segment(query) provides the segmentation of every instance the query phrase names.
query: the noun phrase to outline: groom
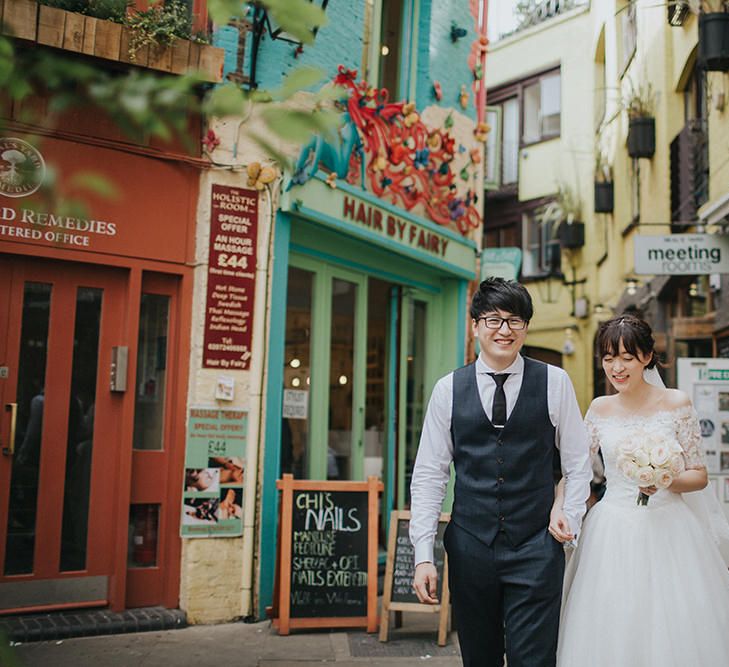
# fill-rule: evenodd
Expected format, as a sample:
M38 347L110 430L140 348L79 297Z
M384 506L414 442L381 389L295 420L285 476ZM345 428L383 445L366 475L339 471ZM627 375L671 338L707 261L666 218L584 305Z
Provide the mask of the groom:
M451 519L444 537L449 566L449 583L464 667L502 667L505 652L509 667L549 667L555 665L564 561L562 541L570 540L579 530L592 475L587 435L570 380L562 369L520 356L533 310L530 294L520 283L492 277L482 282L471 303L472 330L480 345L478 360L440 379L434 388L425 418L411 485L411 512L410 535L415 551L414 588L421 602L435 604L437 572L433 562L433 543L452 462L455 469L455 492ZM558 463L566 481L564 511L549 521L554 495L553 468Z

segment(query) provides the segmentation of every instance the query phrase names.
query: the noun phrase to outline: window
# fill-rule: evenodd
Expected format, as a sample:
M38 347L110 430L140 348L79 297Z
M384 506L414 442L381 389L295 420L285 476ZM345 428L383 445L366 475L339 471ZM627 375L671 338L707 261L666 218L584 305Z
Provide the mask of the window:
M378 82L379 88L386 88L389 93L390 101L395 101L400 98L400 65L402 48L403 14L403 0L382 0L380 34L379 73Z
M560 267L560 245L554 234L554 221L544 219L541 214L542 208L523 213L522 218L523 258L522 277L536 277L556 273Z
M492 129L489 135L486 148L486 167L485 188L493 191L518 183L519 153L521 146L559 137L561 128L561 75L558 69L537 76L487 93L492 104L487 108L487 121Z
M622 45L622 66L624 72L636 51L637 41L637 25L636 4L633 2L629 2L619 11L621 23Z

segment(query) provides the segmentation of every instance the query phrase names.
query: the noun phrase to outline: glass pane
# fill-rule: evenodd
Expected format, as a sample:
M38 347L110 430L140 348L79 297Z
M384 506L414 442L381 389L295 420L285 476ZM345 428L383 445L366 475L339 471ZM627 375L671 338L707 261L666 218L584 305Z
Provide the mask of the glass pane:
M159 504L135 504L130 506L130 513L128 535L128 567L153 567L157 565L157 556L159 513L160 508Z
M408 317L410 324L407 343L406 418L405 444L406 450L405 475L406 502L409 507L410 500L410 484L421 433L425 407L425 377L426 325L427 305L423 302L412 300L409 305L409 313Z
M86 566L87 537L93 437L94 409L98 364L98 354L102 299L103 293L101 289L79 288L77 292L70 404L69 410L60 567L60 571L83 570Z
M502 156L503 164L502 168L503 184L516 183L518 179L519 132L519 106L517 98L513 98L504 102L503 109L503 147Z
M352 479L352 384L354 364L354 344L355 310L357 288L355 284L339 279L332 279L332 317L329 396L329 426L327 460L327 479L334 480L340 479L345 480Z
M540 137L540 86L538 82L524 88L524 129L523 138L525 142L538 141Z
M38 484L41 453L44 398L51 292L50 284L26 283L24 290L18 375L17 398L18 409L16 426L15 451L12 463L7 531L7 543L4 567L4 575L28 574L33 572Z
M380 58L379 87L387 89L390 101L397 101L399 97L399 80L401 45L401 38L403 27L403 0L383 0L381 10L382 14L380 40Z
M281 473L291 473L297 478L304 478L308 477L309 459L309 406L313 273L290 266L288 280L284 367L284 382L281 445Z
M164 410L166 391L166 366L169 311L169 297L165 295L151 294L142 294L140 312L136 382L134 434L134 448L142 450L163 450L163 441Z
M383 479L383 452L386 435L386 393L388 378L387 350L389 325L389 316L391 285L375 279L370 279L368 289L366 389L365 405L364 466L364 478L373 475Z

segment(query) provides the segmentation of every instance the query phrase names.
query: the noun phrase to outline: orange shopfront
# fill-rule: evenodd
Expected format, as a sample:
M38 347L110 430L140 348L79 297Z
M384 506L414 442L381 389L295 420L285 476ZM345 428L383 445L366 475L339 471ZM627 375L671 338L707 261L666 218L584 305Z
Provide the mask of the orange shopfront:
M0 613L107 605L114 610L151 605L178 607L180 572L179 512L184 451L185 408L189 352L193 246L199 175L196 162L154 156L153 151L98 141L45 136L38 139L7 131L0 138L0 403ZM58 203L57 192L74 193L74 184L80 173L92 173L114 184L114 197L86 196L84 207L71 214ZM52 167L59 182L53 197L35 190Z

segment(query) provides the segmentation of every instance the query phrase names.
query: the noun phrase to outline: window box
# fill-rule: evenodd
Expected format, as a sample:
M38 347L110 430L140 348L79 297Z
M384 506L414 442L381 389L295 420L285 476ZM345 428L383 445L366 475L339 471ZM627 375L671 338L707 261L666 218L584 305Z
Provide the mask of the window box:
M614 208L614 190L613 183L609 181L602 181L604 182L594 181L594 213L612 213Z
M65 50L84 54L108 60L116 61L178 74L195 69L199 70L207 82L222 82L224 49L200 44L179 38L171 45L152 49L144 48L139 50L133 60L129 55L130 29L116 22L94 18L39 4L34 0L0 0L0 16L2 20L2 33L17 38Z
M584 246L585 236L585 226L583 222L568 222L564 221L559 225L558 236L559 240L562 247L570 249L577 249Z
M729 71L729 13L719 12L701 13L699 17L699 30L698 61L701 68L711 71Z
M633 117L629 119L629 128L627 140L627 146L629 155L634 158L652 158L655 152L655 119L652 117Z

